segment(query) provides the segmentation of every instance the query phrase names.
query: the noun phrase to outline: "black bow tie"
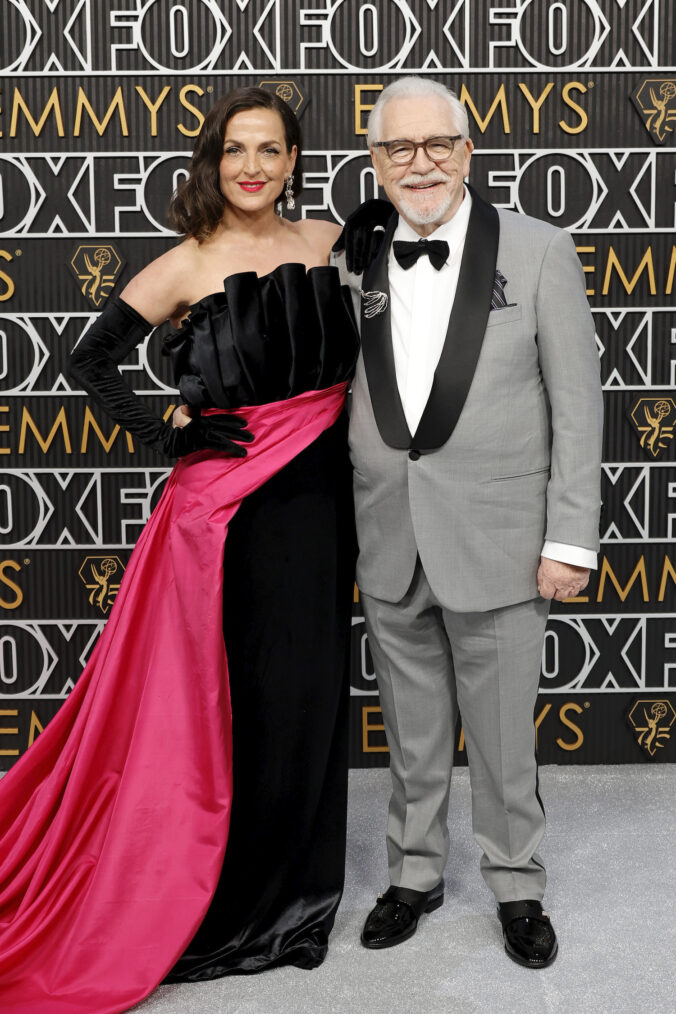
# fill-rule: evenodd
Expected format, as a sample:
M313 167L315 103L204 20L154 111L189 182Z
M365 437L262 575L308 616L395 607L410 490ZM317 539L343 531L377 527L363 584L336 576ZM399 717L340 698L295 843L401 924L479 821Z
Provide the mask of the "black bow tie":
M446 241L422 239L416 242L394 241L393 246L394 256L401 267L406 271L417 261L420 256L427 255L433 267L438 271L447 260L449 255L449 246Z

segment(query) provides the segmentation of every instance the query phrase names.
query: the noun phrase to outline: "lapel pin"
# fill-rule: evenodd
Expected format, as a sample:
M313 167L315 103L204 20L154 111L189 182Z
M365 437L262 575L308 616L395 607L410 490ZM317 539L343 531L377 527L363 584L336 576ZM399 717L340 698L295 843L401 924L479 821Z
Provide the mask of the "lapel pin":
M363 312L365 317L369 319L384 312L388 305L388 294L377 290L369 291L359 290L363 301Z

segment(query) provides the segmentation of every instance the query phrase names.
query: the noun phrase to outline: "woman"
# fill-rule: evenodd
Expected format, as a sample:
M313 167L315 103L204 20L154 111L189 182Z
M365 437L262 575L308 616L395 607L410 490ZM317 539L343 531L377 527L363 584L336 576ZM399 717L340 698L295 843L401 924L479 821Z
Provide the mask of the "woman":
M283 190L290 202L299 177L300 135L294 114L275 94L256 88L237 90L213 106L199 135L187 180L174 198L171 213L185 241L147 266L105 310L72 355L72 374L120 424L158 449L181 456L131 558L108 623L77 685L55 719L3 781L0 795L0 955L0 1002L16 1014L121 1012L140 1000L166 975L170 981L195 980L289 964L312 968L323 960L343 881L346 787L346 660L353 553L350 479L342 406L358 343L348 299L327 259L338 230L331 223L283 220L274 211ZM166 319L184 326L167 342L188 415L174 428L154 416L122 381L116 365L153 327Z

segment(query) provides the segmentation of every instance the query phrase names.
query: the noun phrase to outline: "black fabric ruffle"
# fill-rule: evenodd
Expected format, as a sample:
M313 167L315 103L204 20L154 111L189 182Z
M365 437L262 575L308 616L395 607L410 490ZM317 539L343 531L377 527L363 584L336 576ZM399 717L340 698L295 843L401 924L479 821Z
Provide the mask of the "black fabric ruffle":
M303 264L288 263L260 278L253 272L238 273L224 279L224 291L206 296L190 308L190 314L179 331L165 339L165 350L171 357L175 380L183 400L193 408L226 408L284 400L306 391L323 389L350 378L356 361L359 340L348 289L341 286L337 268L325 265L306 270Z

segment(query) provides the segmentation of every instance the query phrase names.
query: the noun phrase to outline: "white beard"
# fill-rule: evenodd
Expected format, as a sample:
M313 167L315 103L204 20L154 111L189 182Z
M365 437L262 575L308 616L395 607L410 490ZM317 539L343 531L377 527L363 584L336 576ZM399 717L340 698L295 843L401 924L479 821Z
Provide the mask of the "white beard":
M399 209L405 219L416 225L428 225L440 220L447 212L453 201L453 195L447 191L442 200L436 203L426 211L422 211L415 203L410 202L406 195L406 188L400 184L399 191ZM438 176L435 181L441 182Z

